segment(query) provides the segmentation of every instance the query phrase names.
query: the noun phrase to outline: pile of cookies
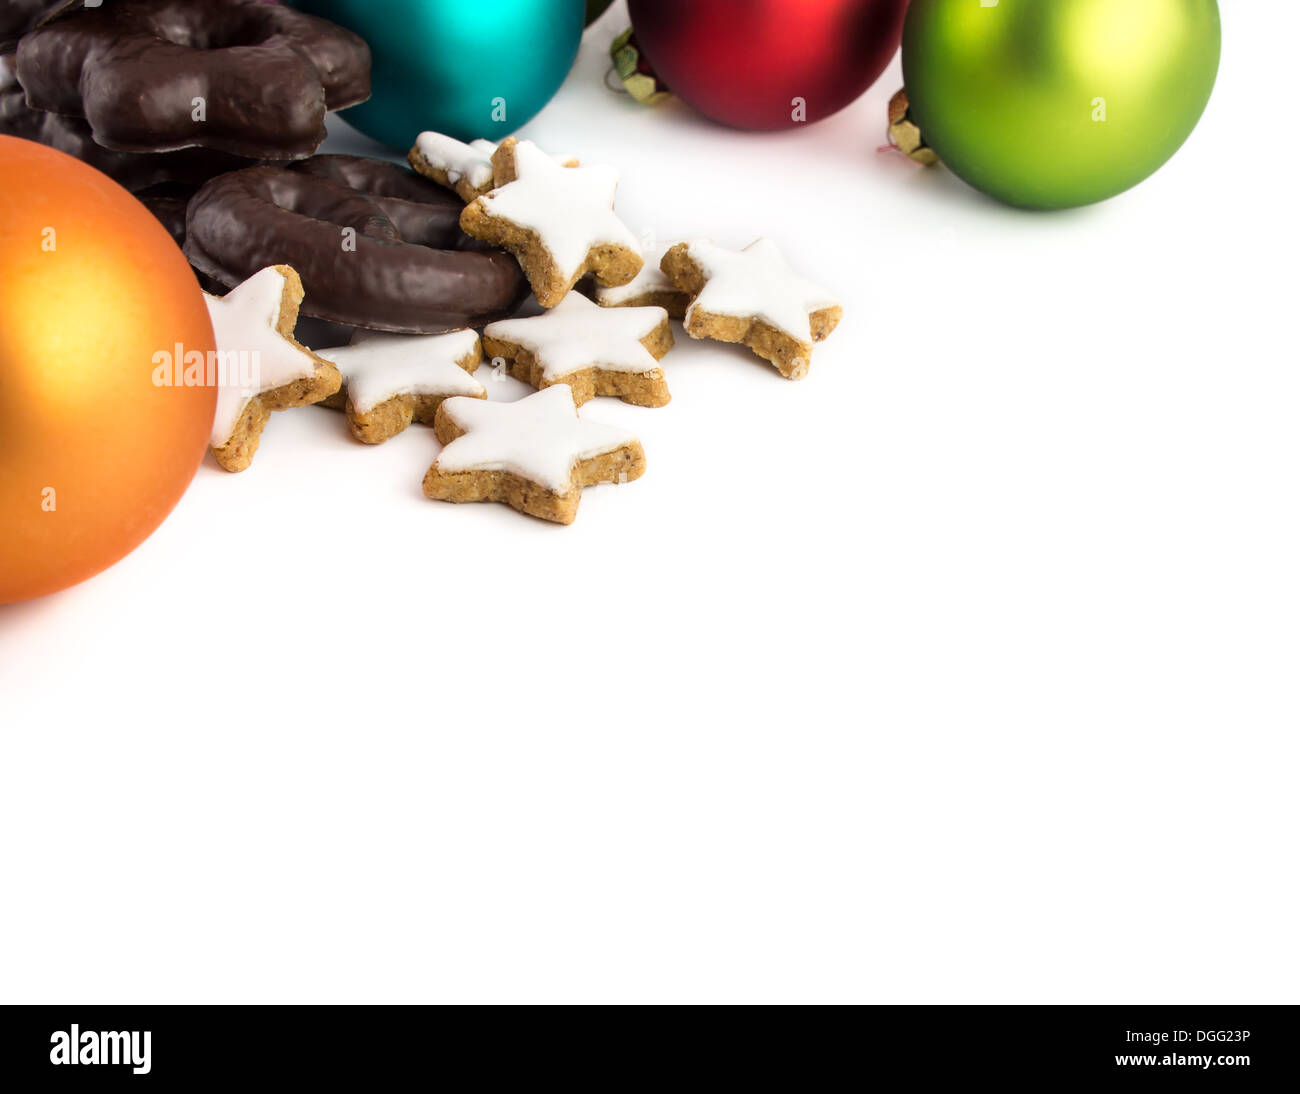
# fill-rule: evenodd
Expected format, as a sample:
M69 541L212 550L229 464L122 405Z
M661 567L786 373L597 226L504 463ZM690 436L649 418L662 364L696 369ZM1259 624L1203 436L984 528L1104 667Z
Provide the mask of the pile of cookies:
M326 111L345 108L369 99L371 59L369 46L352 32L288 7L251 0L205 0L189 4L166 0L6 0L0 7L0 132L50 145L89 163L135 193L174 231L183 226L186 201L196 188L216 175L263 161L285 162L313 154L324 139Z
M417 172L467 201L458 222L466 236L502 247L515 257L543 313L486 323L480 336L472 329L414 336L359 329L345 346L309 350L290 335L303 290L292 267L265 268L222 299L210 298L220 348L239 351L273 337L297 359L296 367L263 369L256 387L226 386L212 444L219 464L235 471L248 465L269 411L319 402L343 408L356 438L380 444L415 422L431 423L444 447L423 479L426 496L450 502L496 500L540 518L569 524L576 514L583 486L633 480L646 469L643 448L633 434L585 419L577 409L593 398L612 395L637 406L662 407L671 398L660 362L674 345L669 317L681 319L691 338L743 343L792 380L807 374L814 343L830 335L842 312L829 292L790 269L774 243L762 238L737 252L703 239L678 243L646 262L635 236L613 210L618 177L613 169L546 154L529 141L464 144L444 135L425 132L408 155ZM472 373L487 356L539 392L513 403L490 402ZM588 277L593 283L594 301L575 289Z
M369 49L360 38L326 21L258 0L114 0L85 6L72 0L11 0L0 8L0 132L41 141L81 158L136 192L180 242L205 291L216 337L219 393L211 443L219 467L238 472L250 466L271 412L316 404L341 409L358 441L381 444L414 423L430 424L443 448L423 479L427 497L452 502L494 500L543 519L571 523L584 486L634 480L646 470L642 444L629 432L591 421L578 408L599 396L660 408L671 398L661 362L675 344L670 320L680 320L690 337L745 344L792 380L806 375L813 347L837 325L842 311L830 293L790 269L774 244L761 238L740 252L695 239L643 256L638 239L614 211L617 171L545 153L528 141L464 143L436 132L419 134L405 166L361 157L318 155L327 111L359 103L369 95ZM538 391L513 403L491 401L473 374L485 358ZM516 317L530 290L542 313Z

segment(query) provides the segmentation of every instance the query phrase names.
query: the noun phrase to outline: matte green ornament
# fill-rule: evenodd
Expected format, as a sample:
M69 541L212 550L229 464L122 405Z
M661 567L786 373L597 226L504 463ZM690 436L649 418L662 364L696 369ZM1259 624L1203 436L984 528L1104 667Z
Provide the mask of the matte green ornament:
M1034 209L1070 208L1108 199L1142 182L1170 159L1193 131L1210 99L1220 60L1221 28L1217 0L911 0L902 46L907 117L939 160L969 184L1009 204Z
M500 139L518 129L541 110L564 82L577 53L588 9L583 0L361 0L293 0L296 8L328 19L357 33L370 44L373 59L371 100L342 112L344 118L363 132L400 151L407 151L422 130L434 130L466 141L477 138Z

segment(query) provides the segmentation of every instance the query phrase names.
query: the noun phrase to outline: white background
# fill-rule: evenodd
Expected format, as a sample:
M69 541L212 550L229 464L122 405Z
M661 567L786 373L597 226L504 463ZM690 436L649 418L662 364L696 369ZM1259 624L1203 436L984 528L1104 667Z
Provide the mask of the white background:
M846 317L803 383L790 383L742 349L686 341L664 362L675 400L657 411L600 399L585 414L638 429L651 465L640 482L588 491L574 527L547 526L501 506L430 503L419 486L438 444L420 427L376 449L353 443L339 414L313 409L274 416L251 471L229 476L207 463L171 519L121 565L72 591L0 612L0 997L7 1001L778 1001L1295 1002L1300 974L1296 856L1300 625L1294 155L1296 5L1228 0L1221 81L1201 127L1169 168L1106 206L1038 216L993 205L946 174L875 152L898 65L864 99L829 122L784 136L730 133L673 106L650 111L602 88L608 42L626 22L621 4L592 30L566 87L525 132L546 147L621 167L620 211L635 231L742 244L763 233L845 299Z

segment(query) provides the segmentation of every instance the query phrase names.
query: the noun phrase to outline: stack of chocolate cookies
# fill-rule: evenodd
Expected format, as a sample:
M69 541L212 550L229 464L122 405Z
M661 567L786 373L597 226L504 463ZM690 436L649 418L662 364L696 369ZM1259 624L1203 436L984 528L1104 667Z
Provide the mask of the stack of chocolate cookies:
M206 0L183 4L172 0L110 0L86 7L78 0L7 0L0 10L0 132L50 145L90 164L141 197L178 239L183 239L185 202L199 186L219 174L264 162L295 160L313 154L325 137L324 114L369 98L370 52L365 42L347 30L284 6L252 0Z
M184 249L204 289L219 296L263 266L285 264L301 272L306 295L301 312L312 339L333 344L357 326L420 333L449 330L513 313L527 286L510 256L469 239L458 228L459 203L435 185L396 163L315 154L326 136L325 115L369 98L371 57L367 43L350 31L280 4L255 0L6 0L0 8L0 134L38 141L74 156L119 182L151 210ZM365 261L339 262L342 253Z

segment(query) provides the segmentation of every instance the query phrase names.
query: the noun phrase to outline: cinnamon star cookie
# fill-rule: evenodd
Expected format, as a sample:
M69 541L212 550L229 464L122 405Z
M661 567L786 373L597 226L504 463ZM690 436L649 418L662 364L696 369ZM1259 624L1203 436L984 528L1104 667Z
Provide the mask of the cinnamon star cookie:
M659 362L674 345L667 311L658 307L602 309L578 293L571 293L553 309L535 317L502 320L486 326L482 340L488 356L506 360L508 374L540 389L560 383L569 385L578 406L595 396L615 396L631 404L652 407L667 405L671 397Z
M632 280L644 265L637 239L612 210L619 176L613 168L602 166L563 167L531 143L507 138L493 156L495 189L467 205L459 222L464 233L499 246L515 254L540 304L548 308L556 306L585 274L592 273L600 285L620 285Z
M435 417L435 433L445 447L428 471L422 488L428 498L453 502L497 501L542 519L569 525L575 518L583 488L600 483L632 481L645 473L645 456L639 440L627 431L580 419L568 385L558 384L513 403L491 402L456 397L442 402Z
M243 471L250 465L271 412L316 403L338 391L341 381L337 368L292 339L303 292L298 274L289 266L265 268L220 298L204 293L214 330L219 362L219 385L216 411L210 443L217 463L226 471Z
M808 372L814 343L826 339L842 318L842 308L830 292L792 270L773 241L760 238L740 252L724 248L707 239L677 244L666 253L660 266L675 286L693 297L685 315L685 330L693 338L744 344L773 365L788 379L802 379Z

